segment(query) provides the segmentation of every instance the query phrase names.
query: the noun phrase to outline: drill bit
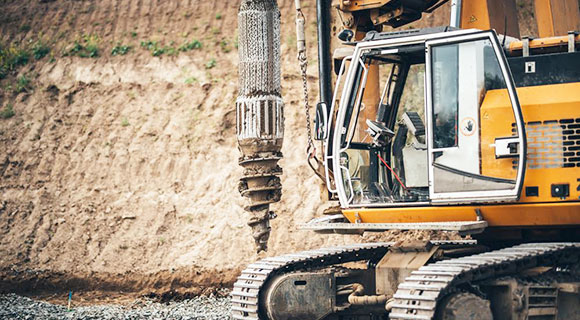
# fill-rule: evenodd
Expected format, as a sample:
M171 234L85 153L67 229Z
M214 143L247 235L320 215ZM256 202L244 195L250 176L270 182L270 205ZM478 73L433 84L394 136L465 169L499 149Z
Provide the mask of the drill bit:
M238 146L242 155L239 162L244 169L244 176L240 179L239 190L243 196L249 198L250 204L244 208L251 215L248 224L251 228L258 252L267 250L267 244L271 230L269 220L276 216L270 209L270 204L279 201L281 196L280 176L283 172L278 163L282 156L281 151L284 127L283 103L280 92L280 13L275 0L243 0L238 11L238 23L239 37L238 41L239 61L239 94L236 101Z

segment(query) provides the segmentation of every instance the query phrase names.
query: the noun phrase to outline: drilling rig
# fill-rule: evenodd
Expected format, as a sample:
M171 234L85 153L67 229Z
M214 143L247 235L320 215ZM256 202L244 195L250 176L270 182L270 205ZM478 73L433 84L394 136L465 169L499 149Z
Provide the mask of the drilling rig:
M279 201L281 194L280 176L283 172L277 164L282 155L281 151L284 127L283 103L280 91L280 13L275 1L243 1L240 7L238 16L239 26L239 95L236 101L238 146L242 154L239 163L244 169L244 175L239 184L240 193L251 200L246 209L251 215L249 223L255 240L258 252L266 250L270 231L269 220L275 214L269 209L270 204Z
M338 36L339 46L331 55L329 34L331 2L326 0L317 0L320 100L316 108L314 139L321 142L323 154L319 162L330 198L340 203L340 212L308 222L301 227L319 233L353 234L397 230L451 231L472 238L464 240L391 243L368 243L321 249L262 259L246 267L231 291L234 319L580 319L580 35L580 7L577 0L535 0L534 5L540 38L520 37L515 0L451 1L450 26L382 32L385 25L396 29L417 20L448 2L444 0L342 0L333 4L343 27ZM270 229L268 220L275 216L268 206L281 198L279 161L283 135L283 102L280 93L280 14L275 0L243 0L239 10L240 92L237 102L237 133L245 171L239 189L249 200L250 223L258 250L265 250ZM304 56L303 16L297 0L297 33L299 57ZM332 90L332 71L337 79Z

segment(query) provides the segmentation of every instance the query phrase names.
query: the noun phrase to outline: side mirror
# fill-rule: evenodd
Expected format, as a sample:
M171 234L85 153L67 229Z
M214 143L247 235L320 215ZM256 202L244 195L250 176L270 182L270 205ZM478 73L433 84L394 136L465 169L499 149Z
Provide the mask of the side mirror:
M327 104L324 102L319 102L316 107L315 128L315 140L326 140L328 133L327 127L328 121L328 115Z

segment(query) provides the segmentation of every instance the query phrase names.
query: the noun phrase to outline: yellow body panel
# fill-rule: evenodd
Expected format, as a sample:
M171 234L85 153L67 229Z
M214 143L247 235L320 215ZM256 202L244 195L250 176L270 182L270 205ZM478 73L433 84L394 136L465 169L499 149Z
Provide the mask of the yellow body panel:
M580 190L579 192L580 166L570 168L543 168L537 169L527 168L522 193L519 203L480 205L467 205L443 206L429 205L421 207L395 207L346 209L342 211L349 221L354 223L358 220L363 223L406 223L429 222L476 221L476 210L479 209L485 221L492 227L509 227L576 226L580 225ZM513 118L507 90L488 90L484 99L480 116L480 126L482 141L482 175L497 177L514 178L516 173L512 164L512 159L495 159L495 150L491 145L496 137L508 137L513 135L511 131ZM571 83L530 87L517 88L525 123L576 118L580 118L580 83ZM551 197L551 184L569 183L570 187L570 196L565 199ZM539 197L525 197L525 186L539 186Z
M506 90L489 90L484 99L481 110L481 141L482 175L512 179L517 175L512 163L513 159L495 159L495 150L492 146L496 137L508 137L512 135L511 128L513 117L508 115L512 113L510 101ZM543 122L564 119L572 119L580 117L580 83L561 84L518 88L517 91L525 123L536 122ZM527 197L523 191L519 202L558 202L563 200L551 196L551 185L565 183L570 184L570 197L565 200L580 200L580 193L577 189L580 177L580 167L564 168L533 168L529 162L536 161L534 157L528 161L524 184L524 191L526 186L539 186L539 196ZM534 136L527 129L528 141L528 147L533 146L538 137ZM547 156L544 161L556 161Z
M563 35L572 30L578 30L580 27L580 12L577 0L535 0L535 12L539 36L542 37L552 37L558 35Z
M490 227L537 226L567 226L580 225L580 202L565 202L560 204L548 203L520 204L502 204L483 206L437 206L415 207L373 208L349 209L343 210L344 215L353 224L358 218L361 223L407 223L430 222L476 221L476 209L479 209L485 221L487 221Z
M462 1L460 25L461 29L469 29L473 28L483 30L495 29L500 32L516 38L520 38L519 26L517 17L516 4L514 0L507 1L505 0L471 0L471 1Z

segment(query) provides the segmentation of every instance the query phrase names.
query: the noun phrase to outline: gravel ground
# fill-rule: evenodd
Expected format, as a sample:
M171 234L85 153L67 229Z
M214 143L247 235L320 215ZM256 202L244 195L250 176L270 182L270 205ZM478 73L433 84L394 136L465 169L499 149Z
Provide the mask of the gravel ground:
M231 319L230 298L197 297L193 299L165 304L144 300L137 300L133 304L125 306L117 305L105 305L77 307L68 312L66 306L55 305L12 294L0 295L0 319L16 319L20 320L45 319L49 320L56 319L74 319L78 320L99 319L185 319L193 320L204 319Z

